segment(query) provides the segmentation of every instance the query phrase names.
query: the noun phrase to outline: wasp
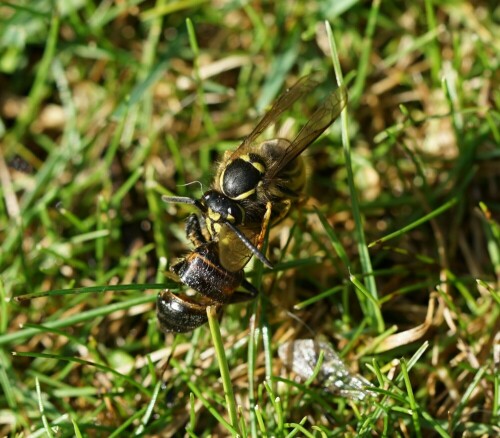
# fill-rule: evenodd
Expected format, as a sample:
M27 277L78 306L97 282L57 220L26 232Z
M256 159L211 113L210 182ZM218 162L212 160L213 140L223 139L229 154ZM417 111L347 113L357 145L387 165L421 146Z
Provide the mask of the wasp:
M293 139L277 138L261 140L263 132L278 121L281 115L297 102L312 93L320 83L313 74L302 78L293 86L282 94L249 135L235 151L227 151L218 166L212 186L200 199L172 196L163 198L165 202L191 204L199 210L199 215L191 214L186 221L186 235L195 247L193 251L170 268L173 273L183 284L195 291L194 296L176 295L168 290L161 292L157 299L157 315L161 331L186 332L200 326L207 321L206 306L213 305L221 312L223 305L253 299L259 292L245 279L243 269L253 255L269 268L273 266L261 251L266 229L275 225L285 218L290 210L302 197L306 179L306 166L300 154L311 144L333 123L347 103L347 92L343 86L337 88L323 100L307 122Z

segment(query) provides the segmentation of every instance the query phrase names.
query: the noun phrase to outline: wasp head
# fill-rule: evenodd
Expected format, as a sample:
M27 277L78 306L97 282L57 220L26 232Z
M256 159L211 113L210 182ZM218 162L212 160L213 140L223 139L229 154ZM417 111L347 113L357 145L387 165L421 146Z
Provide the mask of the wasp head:
M206 215L205 219L210 232L213 236L220 232L221 225L230 223L229 224L236 226L243 224L245 215L242 207L237 202L218 192L213 190L209 190L204 194L200 200L203 209L205 209Z

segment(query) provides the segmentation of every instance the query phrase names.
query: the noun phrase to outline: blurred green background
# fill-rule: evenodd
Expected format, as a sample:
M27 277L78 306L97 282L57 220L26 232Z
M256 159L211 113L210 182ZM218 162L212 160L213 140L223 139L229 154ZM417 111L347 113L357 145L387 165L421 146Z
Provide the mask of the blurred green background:
M0 1L0 387L0 434L15 436L131 436L229 436L238 432L243 436L357 436L371 433L389 436L495 435L499 433L498 333L500 256L500 41L500 9L497 2L445 0L387 2L327 1L54 1ZM269 234L269 255L277 267L273 272L251 262L246 276L263 292L254 303L228 306L220 325L239 416L238 425L225 423L227 405L208 327L176 337L158 332L154 308L157 291L173 284L165 275L169 265L191 248L184 236L184 221L191 208L162 203L161 195L199 196L210 184L219 155L236 147L278 95L300 77L316 70L335 83L326 22L331 27L349 96L346 126L350 141L350 154L338 122L305 153L310 167L309 202ZM348 365L381 389L375 399L362 402L326 392L319 382L298 383L276 355L277 348L289 339L324 338L339 351ZM310 99L290 115L299 127L311 115L315 102ZM14 296L47 291L50 296L17 303Z

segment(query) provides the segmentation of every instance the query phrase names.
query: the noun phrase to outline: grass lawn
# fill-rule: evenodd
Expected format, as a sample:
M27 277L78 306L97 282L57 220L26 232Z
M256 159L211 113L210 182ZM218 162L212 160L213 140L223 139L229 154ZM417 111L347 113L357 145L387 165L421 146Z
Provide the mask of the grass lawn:
M310 1L153 1L19 0L0 3L0 436L311 436L499 436L500 432L500 42L500 7L494 1L430 0L396 2ZM304 152L308 168L308 198L266 236L267 255L275 269L264 267L255 257L245 268L246 278L261 292L256 300L227 306L222 316L188 334L164 334L158 330L155 309L156 295L166 287L177 294L180 285L169 274L169 267L193 248L184 233L185 220L194 210L191 205L163 203L162 196L199 196L209 188L223 152L235 149L287 87L314 71L323 75L323 83L278 120L290 133L306 123L321 100L341 81L348 90L349 103L339 119ZM296 339L315 339L323 346L306 365L280 352ZM299 355L306 356L305 343L299 343Z

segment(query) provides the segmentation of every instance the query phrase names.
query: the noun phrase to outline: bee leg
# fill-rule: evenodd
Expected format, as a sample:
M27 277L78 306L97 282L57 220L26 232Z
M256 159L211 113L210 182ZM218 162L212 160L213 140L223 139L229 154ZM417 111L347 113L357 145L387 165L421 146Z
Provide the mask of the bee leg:
M207 240L204 235L202 230L203 218L198 217L195 213L189 215L186 221L185 228L186 237L190 240L195 247L198 248L203 245L207 245ZM183 257L173 265L170 266L170 272L165 273L167 277L177 282L182 282L179 277L178 272L186 265L186 261Z
M253 299L258 295L259 291L249 282L244 278L241 285L245 290L244 292L239 290L233 293L230 300L229 300L228 304L240 303L241 302L249 301Z
M201 224L200 223L200 218L194 213L189 215L187 219L186 218L185 229L186 236L196 248L206 243L207 241L202 232ZM177 282L180 282L180 279L177 273L186 262L184 259L179 259L175 264L170 266L170 272L165 273L167 277Z
M194 213L189 215L186 221L185 230L186 236L192 243L196 248L208 242L203 234L202 229L200 222L200 218Z

